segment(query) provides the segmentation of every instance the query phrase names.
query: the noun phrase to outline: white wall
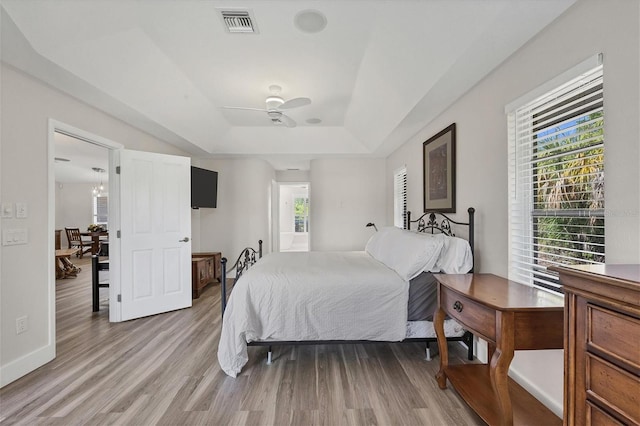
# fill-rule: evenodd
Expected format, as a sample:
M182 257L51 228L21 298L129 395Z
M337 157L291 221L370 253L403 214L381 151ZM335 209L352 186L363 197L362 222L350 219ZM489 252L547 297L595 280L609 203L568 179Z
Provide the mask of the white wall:
M220 251L230 262L229 267L236 260L241 250L248 246L256 248L258 240L263 240L263 253L270 252L271 242L270 218L271 214L271 186L276 174L269 163L260 159L205 159L201 158L197 160L200 167L218 172L218 193L217 208L201 209L191 217L199 215L199 235L193 234L195 247L202 251Z
M55 196L52 181L51 205L49 201L48 131L50 118L122 144L130 149L180 155L185 153L50 87L42 84L3 63L0 69L1 101L1 143L0 193L2 202L27 202L28 219L2 219L2 228L28 228L28 244L1 247L0 324L0 386L10 382L52 359L55 355L55 305L48 302L55 296L53 260L54 243L53 222L49 224L49 217L53 217ZM15 332L15 319L27 315L29 330L18 336ZM26 262L35 267L25 267Z
M504 106L592 55L602 52L604 56L605 115L606 237L606 261L612 263L640 263L640 127L640 65L639 2L626 0L580 0L560 17L387 159L387 199L393 199L392 171L406 163L408 176L408 204L410 211L420 211L422 204L422 142L453 122L457 123L457 217L462 219L468 206L476 207L477 226L476 237L477 271L507 277L508 240L507 227L507 126ZM562 411L563 387L563 351L523 351L517 353L510 373L559 415ZM387 203L387 217L392 217L392 203Z
M308 182L310 179L310 170L277 170L275 173L277 182Z
M280 186L279 203L279 232L294 232L295 212L293 207L294 205L294 197L298 192L295 187L287 186Z
M372 228L364 227L369 222L374 222L379 226L387 223L385 193L385 159L320 159L311 161L310 180L310 214L311 250L316 251L339 250L362 250L373 232Z
M92 190L95 183L64 183L66 184L56 182L56 205L55 228L62 230L61 235L61 248L68 248L68 242L65 231L65 227L78 227L82 233L93 221L93 199Z

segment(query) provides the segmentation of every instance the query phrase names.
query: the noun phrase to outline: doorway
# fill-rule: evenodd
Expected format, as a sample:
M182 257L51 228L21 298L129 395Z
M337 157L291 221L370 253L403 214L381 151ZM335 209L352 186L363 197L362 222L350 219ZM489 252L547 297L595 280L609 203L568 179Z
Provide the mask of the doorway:
M279 251L284 252L304 252L309 251L310 246L309 241L310 236L309 219L310 208L309 195L309 182L302 183L279 183L279 224L278 243Z
M65 226L76 227L85 232L87 227L103 218L98 218L98 202L105 201L104 197L107 195L109 213L106 229L118 229L119 223L118 185L113 185L117 179L114 164L122 145L118 143L63 123L49 119L49 232L52 241L51 248L55 249L54 236L57 230L62 228L60 247L67 248L67 241L63 230ZM120 283L118 274L109 274L109 313L110 321L114 321L120 313L118 304L111 303L119 291ZM111 269L118 269L119 247L116 240L109 243ZM51 273L52 279L49 293L51 312L55 312L55 276ZM56 166L60 163L75 163L80 170L64 171ZM78 183L71 183L72 178L68 176L62 178L62 174L67 173L85 175L75 178ZM73 192L76 197L62 196L61 192ZM54 270L54 259L50 257L50 270ZM55 314L51 319L53 330L55 330ZM57 182L61 178L70 182L67 183ZM104 172L96 172L93 167L104 170ZM64 201L64 212L59 209ZM66 150L63 144L69 144ZM103 204L101 212L105 212ZM86 272L91 273L90 267Z
M54 168L55 178L55 222L56 232L61 231L61 247L55 248L70 248L64 228L79 228L80 232L87 232L90 225L103 226L106 230L108 223L108 195L109 175L107 171L109 163L109 150L102 146L96 145L56 131L54 132L55 146Z

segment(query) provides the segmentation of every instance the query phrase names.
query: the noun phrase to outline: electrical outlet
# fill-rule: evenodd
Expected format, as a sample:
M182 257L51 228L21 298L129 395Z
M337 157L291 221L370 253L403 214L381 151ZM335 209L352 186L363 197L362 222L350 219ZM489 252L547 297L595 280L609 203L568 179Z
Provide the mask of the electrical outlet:
M26 332L28 329L28 319L27 315L22 317L16 319L16 334L20 334Z

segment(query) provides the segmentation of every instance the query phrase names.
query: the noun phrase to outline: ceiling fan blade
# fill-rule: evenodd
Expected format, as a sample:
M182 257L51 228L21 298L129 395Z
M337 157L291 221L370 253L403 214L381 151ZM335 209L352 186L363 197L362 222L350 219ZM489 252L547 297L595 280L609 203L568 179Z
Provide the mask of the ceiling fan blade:
M280 120L286 127L291 128L296 127L297 123L291 118L284 114L282 114L280 118Z
M303 106L308 105L311 103L311 99L304 97L300 97L298 98L294 98L287 101L282 104L277 108L282 109L288 109L295 108Z
M229 109L244 110L259 111L264 112L268 112L267 110L258 108L237 107L231 106L223 106L220 108L225 109Z

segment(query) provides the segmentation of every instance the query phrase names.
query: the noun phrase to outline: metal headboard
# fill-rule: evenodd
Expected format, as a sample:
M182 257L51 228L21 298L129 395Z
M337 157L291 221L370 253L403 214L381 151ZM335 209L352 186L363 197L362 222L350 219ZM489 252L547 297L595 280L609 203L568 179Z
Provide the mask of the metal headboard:
M468 222L461 222L453 220L444 214L439 212L431 211L426 212L416 220L411 220L411 212L407 210L405 221L405 228L410 231L412 222L413 223L417 224L417 232L429 232L433 234L437 232L450 236L455 236L451 226L453 224L463 226L468 226L469 234L468 240L472 252L474 265L475 265L474 238L474 219L475 209L471 207L467 209L468 215ZM473 268L469 271L473 273Z

